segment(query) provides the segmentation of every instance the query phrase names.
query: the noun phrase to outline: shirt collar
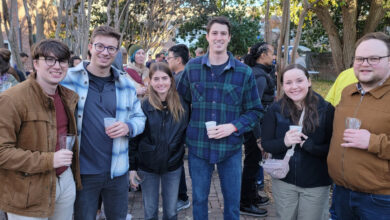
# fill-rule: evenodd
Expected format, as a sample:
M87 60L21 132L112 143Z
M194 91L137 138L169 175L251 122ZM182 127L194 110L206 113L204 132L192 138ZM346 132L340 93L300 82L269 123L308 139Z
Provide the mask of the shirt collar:
M120 72L118 69L111 65L110 71L112 75L113 74L115 80L119 80ZM84 60L83 65L79 65L75 67L76 69L75 68L76 72L78 70L86 69L84 70L88 72L87 67L90 63L89 61L85 61Z
M369 93L374 97L378 99L380 98L388 92L390 91L390 77L380 85L377 87L367 92L364 92L364 95L368 93ZM359 83L356 83L354 87L350 90L349 94L352 95L356 93L361 94L362 94L362 89Z
M221 73L226 72L224 71L232 68L234 70L236 66L235 63L234 59L235 59L232 53L228 51L228 53L227 51L229 57L228 59L228 63L224 69L225 70ZM201 64L204 65L209 66L207 67L211 68L211 65L209 59L209 52L207 52L203 57L202 55L202 59Z

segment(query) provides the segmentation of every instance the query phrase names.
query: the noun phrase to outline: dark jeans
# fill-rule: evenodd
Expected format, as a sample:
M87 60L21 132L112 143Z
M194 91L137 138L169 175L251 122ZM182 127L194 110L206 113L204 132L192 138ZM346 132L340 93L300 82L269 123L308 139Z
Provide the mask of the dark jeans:
M76 195L74 218L74 220L95 220L98 206L99 197L101 194L103 201L105 214L108 220L125 220L126 218L128 207L128 199L129 177L127 171L126 174L115 178L111 180L110 173L97 174L91 175L81 175L82 186L83 186L82 190L77 190Z
M184 165L182 167L181 177L180 179L179 190L178 199L183 201L187 201L188 200L187 189L185 176L185 172Z
M390 219L390 195L371 194L358 192L350 190L341 186L336 185L334 189L335 194L334 195L335 209L338 219L347 220L386 220Z
M192 181L193 209L193 220L208 220L208 199L210 191L211 179L215 165L217 166L221 189L224 201L224 220L240 220L240 214L239 207L240 195L241 179L236 177L241 177L242 167L242 155L241 150L235 154L216 164L210 164L209 161L198 157L191 153L190 152L188 158L189 166L189 170Z
M257 195L257 190L256 186L258 171L259 173L259 163L261 160L261 152L257 145L256 139L252 132L244 133L245 140L244 144L245 150L245 156L242 176L241 195L241 199L240 201L242 205L250 205L254 203L254 200L258 194Z

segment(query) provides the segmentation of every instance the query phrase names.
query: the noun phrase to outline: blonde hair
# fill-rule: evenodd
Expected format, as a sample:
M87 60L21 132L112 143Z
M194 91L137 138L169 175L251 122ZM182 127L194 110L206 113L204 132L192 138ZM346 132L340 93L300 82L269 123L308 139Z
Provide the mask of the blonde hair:
M152 80L153 75L158 71L160 71L166 73L169 77L171 81L171 85L168 91L167 98L166 96L167 106L169 111L172 115L175 121L179 121L182 116L183 116L185 112L183 107L181 103L179 95L176 89L175 81L173 75L168 66L168 65L162 62L156 62L158 63L153 63L150 68L149 77ZM150 104L155 108L161 110L164 108L160 99L156 91L152 88L151 83L149 83L149 94L148 99Z

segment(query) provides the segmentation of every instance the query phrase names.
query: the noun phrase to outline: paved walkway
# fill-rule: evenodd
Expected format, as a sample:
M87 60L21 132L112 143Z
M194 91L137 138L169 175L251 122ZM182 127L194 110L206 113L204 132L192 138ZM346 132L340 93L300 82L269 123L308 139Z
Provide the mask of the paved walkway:
M217 171L213 173L212 181L209 198L209 220L223 220L223 198L220 184ZM129 192L129 207L128 211L132 214L132 220L140 220L144 218L143 209L142 196L141 192ZM241 215L240 220L276 220L275 207L273 201L268 205L264 207L268 210L268 217L257 218L243 215ZM192 204L190 208L180 211L178 218L180 220L192 220ZM186 161L185 159L186 179L188 190L188 196L190 197L190 201L192 202L191 185L191 180L189 176L187 159ZM266 174L265 179L265 190L270 198L270 178ZM162 217L162 209L161 196L160 199L160 204L159 212L160 220ZM4 219L0 213L0 220L4 220Z
M209 198L209 220L223 220L223 198L221 190L220 182L218 177L218 173L214 170L211 186ZM134 220L139 220L143 219L143 208L142 197L141 192L129 192L129 213L131 213ZM257 218L249 216L241 215L240 220L276 220L275 207L272 200L269 205L264 207L268 210L268 217ZM192 204L189 209L181 210L179 213L178 220L192 220ZM188 196L190 197L190 201L192 202L191 185L191 181L188 170L188 165L187 160L185 160L186 178L187 185L188 189ZM265 177L266 192L270 192L269 185L269 176ZM162 209L161 196L160 199L159 207L159 212L160 220L162 217Z

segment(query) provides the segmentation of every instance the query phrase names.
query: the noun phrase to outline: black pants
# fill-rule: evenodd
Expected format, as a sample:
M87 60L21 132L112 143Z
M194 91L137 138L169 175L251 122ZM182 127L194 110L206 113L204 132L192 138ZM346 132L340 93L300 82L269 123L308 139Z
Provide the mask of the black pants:
M259 163L262 158L261 152L257 145L256 139L253 134L253 132L249 132L244 134L245 140L244 144L245 152L245 156L243 170L242 174L241 197L241 204L248 205L252 204L257 195L256 181L259 169Z
M179 187L179 190L178 199L183 201L187 201L188 199L187 193L187 189L185 177L184 164L183 166L181 176Z

